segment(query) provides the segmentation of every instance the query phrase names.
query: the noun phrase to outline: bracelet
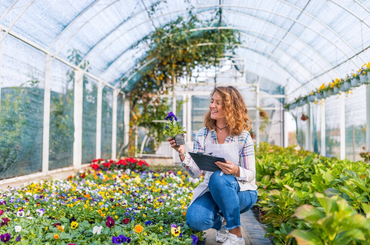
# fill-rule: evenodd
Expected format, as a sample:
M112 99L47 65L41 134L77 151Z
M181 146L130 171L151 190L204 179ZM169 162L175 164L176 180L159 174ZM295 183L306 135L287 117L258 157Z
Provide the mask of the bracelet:
M179 153L180 158L181 156L185 156L186 152L182 153Z
M231 174L234 176L239 172L239 166L237 166L237 171L234 173Z

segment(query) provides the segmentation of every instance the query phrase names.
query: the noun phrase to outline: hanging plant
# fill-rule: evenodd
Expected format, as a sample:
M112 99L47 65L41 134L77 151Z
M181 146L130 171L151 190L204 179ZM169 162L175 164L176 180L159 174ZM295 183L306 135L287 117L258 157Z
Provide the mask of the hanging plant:
M302 113L301 120L303 121L307 121L308 120L308 116L304 113Z
M193 70L199 67L204 68L208 68L219 65L219 58L223 57L227 54L235 54L236 44L240 44L239 31L227 29L195 30L201 27L209 27L215 20L203 21L198 20L196 16L192 16L188 21L180 17L175 21L155 30L155 31L140 42L145 41L151 45L144 58L139 62L138 68L133 73L137 74L135 77L135 82L123 79L122 82L126 82L131 85L123 89L130 103L130 109L131 117L129 134L129 155L134 155L135 151L134 142L137 127L144 126L149 129L149 136L154 136L158 146L165 139L165 135L161 133L163 129L163 124L159 123L153 123L152 120L163 120L170 108L168 99L159 99L160 95L168 94L170 90L176 83L179 78L192 75ZM220 10L214 18L219 18L219 26L221 21L221 12ZM128 90L131 86L132 90Z

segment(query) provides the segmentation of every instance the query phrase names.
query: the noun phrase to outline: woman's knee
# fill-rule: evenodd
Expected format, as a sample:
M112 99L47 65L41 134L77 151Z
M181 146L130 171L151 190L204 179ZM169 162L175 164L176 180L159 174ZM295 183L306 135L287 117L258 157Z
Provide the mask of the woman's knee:
M234 182L236 183L235 177L231 175L227 175L222 173L223 172L219 170L219 171L214 172L210 178L209 182L209 186L218 187L216 186L222 187L226 184L232 185Z
M208 218L203 215L199 213L190 213L188 212L186 216L187 220L187 223L190 228L196 231L203 231L212 228L213 224L213 220L210 218Z

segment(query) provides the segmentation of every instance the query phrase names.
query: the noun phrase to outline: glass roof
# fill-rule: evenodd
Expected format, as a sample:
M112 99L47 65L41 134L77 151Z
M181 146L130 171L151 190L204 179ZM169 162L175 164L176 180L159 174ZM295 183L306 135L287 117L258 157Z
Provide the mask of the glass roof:
M304 94L320 85L359 69L365 62L369 62L370 47L370 0L267 0L261 1L249 0L75 0L2 0L0 4L0 27L7 33L28 42L61 59L67 60L71 49L77 49L84 58L83 62L89 60L88 72L114 86L124 76L134 76L130 73L151 45L144 42L135 47L136 43L158 28L182 16L187 19L190 10L201 19L209 19L215 15L219 8L222 8L223 28L238 29L241 33L242 44L237 48L237 56L244 59L246 72L252 72L283 86L287 86L287 94L295 97L300 94ZM126 86L132 88L135 84L134 80Z

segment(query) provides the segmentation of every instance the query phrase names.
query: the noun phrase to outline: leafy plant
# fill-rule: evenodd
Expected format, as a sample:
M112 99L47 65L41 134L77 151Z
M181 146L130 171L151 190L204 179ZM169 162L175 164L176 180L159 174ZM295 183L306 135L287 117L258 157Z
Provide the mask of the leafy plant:
M181 127L177 122L178 120L176 116L171 111L165 119L166 121L167 119L167 124L164 131L162 132L166 135L173 137L179 134L183 134L186 133L185 128Z

